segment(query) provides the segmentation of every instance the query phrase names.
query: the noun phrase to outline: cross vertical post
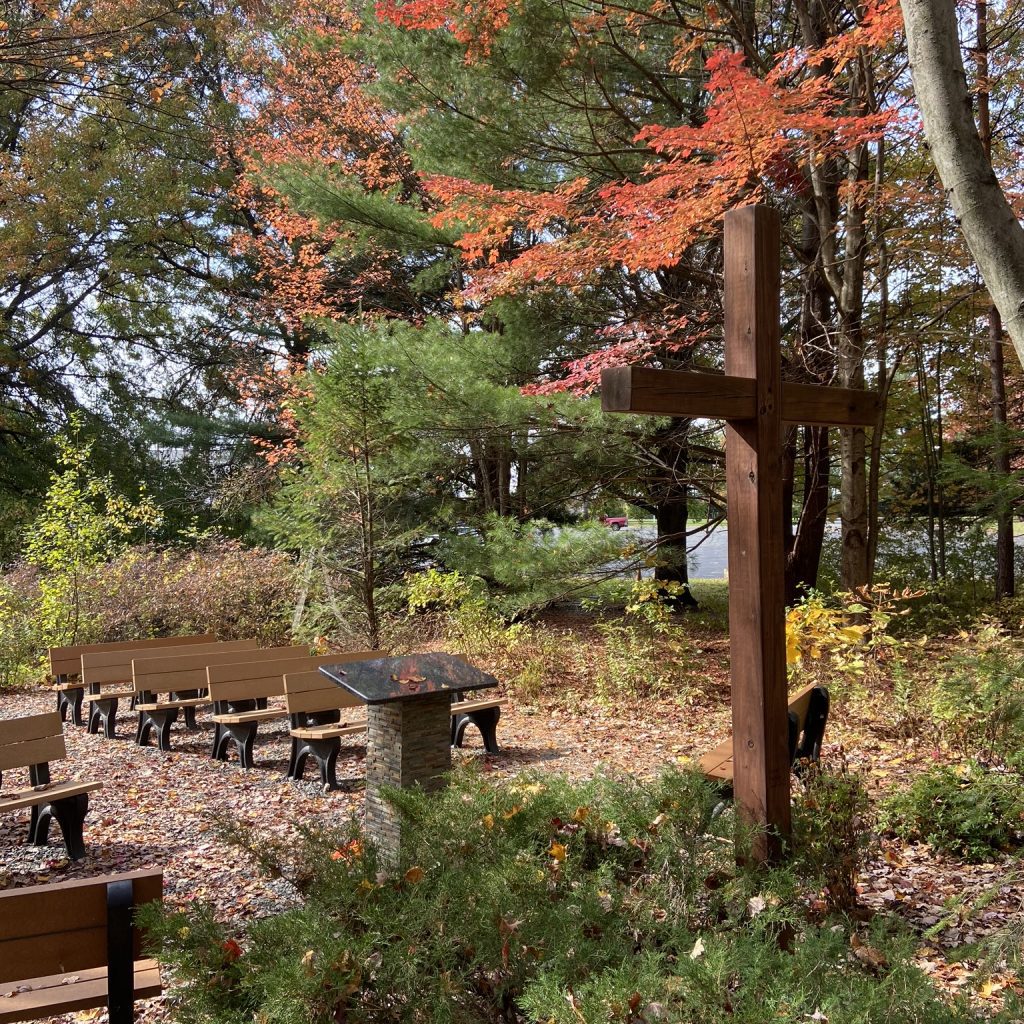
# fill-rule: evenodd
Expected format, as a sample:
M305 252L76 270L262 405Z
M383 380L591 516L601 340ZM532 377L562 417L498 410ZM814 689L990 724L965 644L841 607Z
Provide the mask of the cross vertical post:
M724 264L725 374L756 381L754 418L729 420L726 429L726 472L728 511L729 607L734 758L734 788L736 803L745 820L757 829L750 854L755 861L776 859L791 830L785 642L784 559L782 541L782 400L779 299L780 291L780 222L776 211L759 205L732 210L725 217Z
M880 410L878 395L862 390L781 381L780 326L780 221L776 212L760 205L731 210L725 217L724 253L725 375L625 365L602 370L602 408L607 412L725 419L733 740L731 776L739 813L755 830L753 845L745 854L757 862L778 858L791 831L789 739L785 645L785 609L783 519L782 450L783 424L853 427L875 426Z

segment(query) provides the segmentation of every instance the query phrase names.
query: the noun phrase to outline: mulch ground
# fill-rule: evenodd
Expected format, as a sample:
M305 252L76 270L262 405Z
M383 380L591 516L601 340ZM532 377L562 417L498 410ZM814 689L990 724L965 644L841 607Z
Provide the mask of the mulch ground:
M211 902L223 918L239 925L289 906L295 898L287 883L258 876L244 856L220 840L211 823L228 818L241 819L254 835L288 840L298 823L336 825L362 812L365 746L357 741L344 746L337 766L341 792L323 793L308 764L306 782L284 781L289 746L285 728L261 726L253 771L209 759L212 723L202 712L197 733L174 727L172 753L134 745L134 715L120 713L117 739L88 735L83 728L65 726L70 760L52 767L55 781L74 777L103 780L104 788L93 795L85 829L88 857L74 865L65 858L56 825L48 847L35 849L25 842L27 815L0 817L0 888L58 881L153 866L163 867L167 902L180 906L197 899ZM502 753L485 755L473 728L458 758L480 759L486 770L502 775L532 769L586 778L600 765L646 775L673 761L686 762L729 735L729 695L724 640L703 645L713 670L679 694L642 702L637 711L614 709L569 692L531 701L510 697L497 730ZM866 867L859 885L865 907L900 915L921 937L917 962L948 991L964 989L994 1006L1015 977L1004 970L984 979L959 950L1022 919L1024 884L1018 862L1009 858L992 864L968 865L942 857L923 845L905 846L882 839L879 854ZM827 732L826 757L842 757L866 778L874 798L907 783L937 755L925 740L892 738L870 718L834 705ZM52 694L34 691L0 697L0 719L51 710ZM168 1019L160 999L145 1004L144 1021ZM62 1022L105 1019L105 1013L90 1012L53 1019Z

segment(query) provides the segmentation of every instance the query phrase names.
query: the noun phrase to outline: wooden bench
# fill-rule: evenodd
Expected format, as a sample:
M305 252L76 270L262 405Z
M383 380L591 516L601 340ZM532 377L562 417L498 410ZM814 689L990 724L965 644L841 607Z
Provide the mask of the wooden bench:
M256 640L212 641L200 644L164 645L158 649L131 647L113 651L105 651L83 654L81 658L81 680L89 691L83 698L89 709L87 729L91 733L97 733L102 729L105 738L114 738L119 704L122 699L135 700L132 665L135 658L171 656L178 653L202 653L245 650L257 647ZM195 727L194 711L187 719L189 727Z
M182 710L194 712L195 708L209 705L212 701L206 693L208 667L239 662L253 663L300 656L308 657L308 646L294 646L259 649L254 642L248 642L244 649L236 647L229 651L223 649L198 653L185 651L167 652L134 660L132 671L133 686L138 698L135 706L139 716L135 740L141 747L148 744L151 733L155 733L160 750L171 750L170 729ZM182 696L190 692L202 692L203 696L193 697Z
M829 695L826 688L811 683L791 698L788 707L789 732L788 737L790 762L796 766L803 760L817 761L820 756L820 750L829 710ZM700 770L707 778L730 787L733 780L733 742L731 737L700 758L698 764Z
M364 715L342 723L342 712L364 706L361 701L342 687L338 686L317 670L285 674L286 704L290 720L291 750L287 778L293 781L301 780L307 759L312 757L319 768L321 781L325 789L337 789L336 764L342 736L364 733L367 725ZM472 722L481 731L487 753L498 753L496 729L500 714L501 698L484 698L477 700L453 701L451 708L452 724L451 744L461 747L467 725ZM380 652L363 652L357 655L334 656L329 663L341 663L384 655Z
M0 812L12 812L30 808L29 842L40 847L47 844L51 819L56 818L61 830L68 856L74 861L85 857L83 826L89 803L88 794L103 787L101 782L51 782L49 762L67 757L62 723L59 713L55 711L0 722L0 786L3 780L3 773L16 769L27 769L29 789L0 790Z
M110 1024L133 1024L135 1000L159 995L163 988L157 961L141 958L142 936L133 919L134 907L162 899L162 874L158 869L0 891L0 1024L51 1017L55 1015L107 1006Z
M122 641L50 648L48 654L51 677L54 681L52 687L57 696L57 709L63 719L70 713L72 724L83 726L82 709L85 685L81 680L81 659L83 654L105 651L144 649L214 642L216 638L211 634L158 638L135 641Z
M345 661L368 659L379 654L371 651L310 657L307 650L304 656L280 659L207 666L207 678L210 697L214 705L215 734L211 758L226 761L231 743L236 747L241 767L247 769L253 767L252 750L260 723L289 717L285 706L267 706L268 699L285 696L285 674L314 670L319 666ZM262 700L264 707L257 706Z

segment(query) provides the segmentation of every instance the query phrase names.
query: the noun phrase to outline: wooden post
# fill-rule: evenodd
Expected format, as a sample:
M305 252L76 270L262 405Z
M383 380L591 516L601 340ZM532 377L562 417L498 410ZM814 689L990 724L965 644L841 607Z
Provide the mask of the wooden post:
M602 372L602 407L608 412L699 416L726 419L726 475L728 494L729 586L735 799L741 814L758 832L748 855L758 861L776 859L791 831L785 631L783 520L782 426L783 422L853 427L875 425L879 412L878 396L861 390L781 382L779 307L780 281L780 224L776 211L755 205L731 211L725 217L725 376L633 366L611 367Z
M782 518L782 400L779 313L780 275L780 228L778 214L765 206L752 206L731 211L725 217L725 347L726 375L756 380L756 405L754 418L728 421L726 432L731 660L735 799L745 819L759 828L751 855L758 861L776 858L791 829L787 724L787 698L783 545L780 538Z

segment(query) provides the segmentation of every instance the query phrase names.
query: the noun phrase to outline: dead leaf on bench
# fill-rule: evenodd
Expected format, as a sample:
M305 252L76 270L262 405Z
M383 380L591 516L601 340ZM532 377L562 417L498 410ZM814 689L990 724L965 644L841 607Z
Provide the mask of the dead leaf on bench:
M71 975L62 979L60 983L62 985L70 985L78 983L80 980L80 976L75 975Z

